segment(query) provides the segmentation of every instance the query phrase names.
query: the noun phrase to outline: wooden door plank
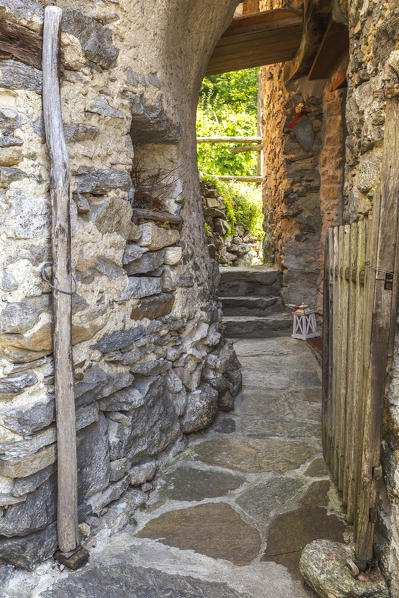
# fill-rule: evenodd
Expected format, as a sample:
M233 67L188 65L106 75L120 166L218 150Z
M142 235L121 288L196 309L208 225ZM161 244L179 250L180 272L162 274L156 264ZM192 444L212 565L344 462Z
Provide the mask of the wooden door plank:
M362 436L361 431L361 425L363 378L363 356L362 352L363 342L364 300L364 276L367 222L363 220L357 223L357 245L355 269L355 277L354 304L355 310L354 319L353 344L352 348L353 352L353 368L352 375L353 379L352 396L352 437L349 443L349 457L348 455L349 466L348 479L347 518L348 522L353 522L356 508L356 491L357 477L359 470L359 464L361 453L361 448L359 440Z
M334 331L334 283L335 279L334 264L334 229L330 228L328 231L329 251L329 328L328 349L329 355L328 374L329 378L328 393L328 412L327 416L328 436L328 444L329 464L331 467L333 440L333 404L334 398L333 393L334 389L333 382L334 371L333 367L334 349L334 341L333 337Z
M340 269L341 291L340 295L341 299L340 315L341 321L341 343L340 347L341 351L340 362L340 378L339 401L340 405L339 434L339 440L338 445L339 449L338 476L338 487L340 492L342 492L342 500L345 507L344 484L345 456L345 440L347 423L346 419L347 413L347 364L348 342L348 310L349 288L349 282L346 277L346 272L349 265L349 245L350 225L344 225L341 227L341 237L340 242L342 247Z
M333 402L333 451L332 472L334 481L338 487L338 476L339 468L338 463L339 459L338 455L340 406L339 400L340 396L340 364L341 350L340 352L341 334L340 307L341 307L340 296L341 286L340 281L339 270L341 261L340 226L334 230L334 295L335 299L334 304L334 331L333 335L334 341L334 375L333 382L334 386L333 393L334 397Z
M348 285L348 318L347 341L347 371L346 394L346 415L345 438L345 459L343 476L343 503L347 508L351 481L350 471L354 432L353 424L354 418L353 407L354 409L354 371L355 353L357 349L355 342L356 295L357 246L358 244L358 223L354 222L350 228L349 239L349 266L345 275Z
M322 354L322 431L323 449L325 461L329 464L328 435L329 437L328 423L329 401L330 372L329 368L330 362L329 346L330 340L330 252L330 229L328 229L326 237L324 260L323 298L323 324L322 341L323 345Z
M356 474L356 506L354 523L355 541L357 546L359 546L359 539L364 535L368 525L369 514L365 506L366 496L369 491L367 484L365 485L362 476L364 431L370 416L370 402L371 385L370 363L372 318L375 284L375 271L369 266L376 263L377 241L380 217L380 189L377 187L374 197L374 204L372 213L369 218L369 223L366 253L365 272L364 307L363 338L363 377L360 418L359 457Z

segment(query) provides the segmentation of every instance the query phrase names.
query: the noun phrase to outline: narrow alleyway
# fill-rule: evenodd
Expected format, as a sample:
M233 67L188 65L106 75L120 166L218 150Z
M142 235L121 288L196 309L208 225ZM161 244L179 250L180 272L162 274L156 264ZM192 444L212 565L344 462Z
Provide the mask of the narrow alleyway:
M315 359L306 343L285 337L264 339L236 340L235 347L243 368L243 390L232 413L221 414L210 430L194 436L184 452L172 457L156 479L150 507L138 513L136 525L129 526L106 541L99 539L91 549L90 564L77 573L49 570L36 577L35 590L26 581L26 574L20 574L20 584L15 577L2 597L83 598L170 598L298 598L310 595L303 588L297 569L301 548L315 538L343 539L344 521L334 512L337 503L321 454L320 429L320 372Z

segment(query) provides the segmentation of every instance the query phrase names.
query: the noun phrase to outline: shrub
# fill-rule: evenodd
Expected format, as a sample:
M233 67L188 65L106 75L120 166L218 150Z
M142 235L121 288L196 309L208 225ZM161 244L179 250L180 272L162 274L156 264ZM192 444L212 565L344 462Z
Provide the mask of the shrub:
M234 235L236 225L241 225L247 231L254 235L259 240L264 238L263 223L262 195L260 186L249 183L237 182L221 181L210 176L203 175L201 180L211 182L224 198L226 209L226 214L230 229L229 233Z

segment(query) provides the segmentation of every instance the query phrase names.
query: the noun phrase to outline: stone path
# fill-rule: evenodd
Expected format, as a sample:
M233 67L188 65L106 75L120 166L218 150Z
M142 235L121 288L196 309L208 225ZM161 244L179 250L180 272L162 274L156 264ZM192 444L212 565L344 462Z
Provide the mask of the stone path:
M300 598L311 595L303 588L298 571L298 563L302 547L315 538L343 539L345 529L337 498L331 486L321 455L320 428L320 375L316 361L306 344L287 337L266 339L238 340L235 347L243 368L243 390L233 413L220 415L210 431L193 436L185 451L170 459L156 480L148 509L136 513L136 524L92 546L90 564L77 573L55 571L43 565L42 575L28 576L21 573L9 580L0 596L6 598L24 598L28 596L46 598L199 598Z

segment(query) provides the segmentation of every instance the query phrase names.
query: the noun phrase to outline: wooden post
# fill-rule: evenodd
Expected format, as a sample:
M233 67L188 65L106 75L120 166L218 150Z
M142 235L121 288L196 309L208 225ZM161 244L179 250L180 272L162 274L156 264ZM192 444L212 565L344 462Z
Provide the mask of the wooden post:
M70 210L70 167L63 129L58 72L62 10L54 5L45 8L43 39L43 109L46 138L51 165L50 180L50 193L52 208L52 247L53 269L53 314L54 318L53 339L55 377L57 441L58 483L57 523L59 549L63 553L70 553L76 550L79 545L77 507L77 461L71 330L72 299Z
M257 143L262 142L262 136L249 136L245 137L233 136L213 136L211 137L197 137L197 143Z
M257 152L261 152L263 151L263 147L260 143L259 145L254 145L240 146L234 147L228 150L231 153L235 153L252 152L256 151Z
M262 96L261 92L262 88L261 71L259 71L258 76L258 81L257 104L257 132L258 136L262 137ZM263 176L263 150L257 156L257 176Z

